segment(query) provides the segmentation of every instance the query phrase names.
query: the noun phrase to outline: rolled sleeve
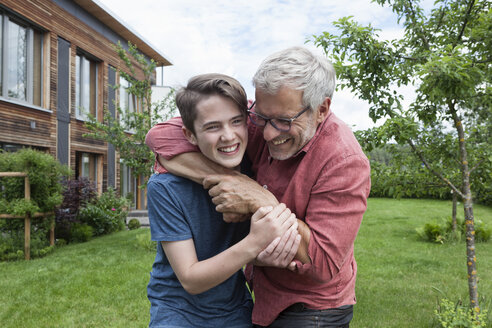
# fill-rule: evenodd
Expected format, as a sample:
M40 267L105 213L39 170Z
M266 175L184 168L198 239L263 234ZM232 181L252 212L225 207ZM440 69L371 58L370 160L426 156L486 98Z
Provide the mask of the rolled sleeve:
M154 170L159 173L163 173L167 172L164 167L162 167L157 159L157 156L161 156L167 160L169 160L178 155L189 152L199 152L199 148L188 142L182 131L182 121L180 117L175 117L163 123L159 123L150 129L145 138L146 145L153 151L156 156L156 162L155 160Z
M305 221L311 232L311 236L308 248L308 254L312 260L311 264L297 263L297 272L308 276L315 281L329 281L338 274L345 262L352 258L354 242L367 206L367 199L370 189L370 168L367 159L361 156L353 155L343 159L333 166L324 168L312 190L306 214Z

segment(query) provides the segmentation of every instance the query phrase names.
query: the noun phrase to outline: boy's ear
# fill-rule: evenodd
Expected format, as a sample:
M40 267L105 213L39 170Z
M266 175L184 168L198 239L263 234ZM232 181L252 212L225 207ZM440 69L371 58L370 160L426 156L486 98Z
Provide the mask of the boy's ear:
M182 129L184 135L189 142L194 145L197 145L197 141L195 136L190 130L183 126Z

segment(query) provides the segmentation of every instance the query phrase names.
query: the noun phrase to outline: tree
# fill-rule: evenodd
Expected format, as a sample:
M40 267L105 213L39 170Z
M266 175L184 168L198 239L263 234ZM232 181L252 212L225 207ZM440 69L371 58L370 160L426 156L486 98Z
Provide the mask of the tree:
M381 118L387 119L383 125L366 131L364 137L367 143L375 146L393 140L401 144L407 143L429 171L445 183L463 201L466 230L468 281L470 305L479 317L480 309L478 299L472 192L470 185L470 176L480 168L490 176L490 163L492 158L490 117L492 113L491 63L492 59L492 12L490 0L436 0L433 9L426 15L417 0L374 0L381 5L389 5L398 18L398 23L403 25L405 32L404 38L389 41L379 39L378 30L370 25L365 27L353 21L351 17L342 18L334 23L340 32L338 36L327 32L312 38L315 45L320 46L333 61L339 77L341 88L348 88L370 104L369 116L375 121ZM409 85L415 89L415 99L407 108L403 106L404 95L397 88ZM459 179L452 179L455 171L459 172ZM489 137L484 139L480 134Z
M173 89L166 98L156 103L152 103L152 76L156 66L153 60L148 61L131 42L127 52L119 42L114 48L131 74L122 69L118 70L120 76L128 81L128 85L124 87L136 102L135 106L138 110L131 111L127 108L121 108L119 102L114 102L119 117L114 117L106 107L104 111L104 117L103 122L99 122L95 117L89 115L89 119L86 123L86 127L91 131L86 136L105 141L112 144L119 153L125 165L133 169L136 176L144 175L144 185L152 172L152 165L155 159L153 153L145 144L145 137L149 129L158 122L163 122L172 116L176 111ZM137 63L138 67L143 70L144 79L137 79L133 63ZM114 89L119 89L121 85L114 85Z

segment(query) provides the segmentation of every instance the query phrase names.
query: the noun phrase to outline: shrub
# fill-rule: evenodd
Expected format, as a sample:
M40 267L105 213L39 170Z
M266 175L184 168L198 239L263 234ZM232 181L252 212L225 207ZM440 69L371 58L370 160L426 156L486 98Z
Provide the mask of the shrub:
M64 187L63 197L63 201L56 211L55 225L56 237L67 240L71 240L71 235L72 227L75 223L79 223L77 217L81 208L94 201L97 199L97 193L95 185L88 179L83 177L76 179L65 179L62 183Z
M125 198L118 197L115 191L111 188L104 193L93 203L88 204L87 206L79 211L77 218L81 223L86 223L94 228L94 235L98 236L121 230L125 228L125 220L127 213L127 202Z
M475 328L486 327L487 323L487 311L483 309L479 315L477 320L474 310L467 306L463 306L461 301L458 301L456 304L447 299L442 299L438 305L438 309L434 312L439 323L440 327L447 328Z
M132 218L134 219L129 220L128 225L129 230L132 230L140 228L141 225L139 220L135 218Z
M426 241L439 243L450 242L458 242L462 240L462 236L466 236L466 225L464 219L457 218L456 224L457 228L453 232L453 227L452 218L450 217L441 224L435 223L426 223L423 228L416 229L418 236L422 239ZM478 242L486 242L490 240L492 233L492 229L486 228L481 220L475 220L475 240Z
M93 235L93 233L94 229L90 226L86 224L81 224L77 223L72 226L71 237L71 241L76 242L86 242L90 240Z
M59 181L71 174L69 168L60 164L54 157L46 153L30 149L23 149L15 153L0 152L0 172L26 172L29 178L30 188L30 200L25 199L24 178L18 177L0 177L0 212L15 215L23 215L27 213L44 212L52 212L62 201L62 194L63 188ZM0 220L0 260L11 260L24 257L23 253L24 247L24 220L12 219ZM42 256L50 252L48 234L51 225L52 218L36 218L31 221L31 257Z
M1 233L0 238L0 261L10 261L24 259L24 230L18 230L14 229L6 233ZM35 258L44 256L52 251L53 247L49 245L48 231L49 231L50 220L37 219L32 221L42 220L42 222L36 225L32 225L30 243L30 252L31 258ZM21 221L23 224L23 220L10 220L13 221Z

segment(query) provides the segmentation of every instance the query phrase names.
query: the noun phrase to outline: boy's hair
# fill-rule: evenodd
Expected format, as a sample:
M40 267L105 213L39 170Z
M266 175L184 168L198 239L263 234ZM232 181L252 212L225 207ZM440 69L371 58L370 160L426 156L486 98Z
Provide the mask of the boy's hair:
M232 100L238 107L241 112L246 116L248 103L245 90L237 80L229 76L215 73L196 75L189 80L187 86L179 89L176 94L176 103L182 118L183 125L195 135L194 122L197 116L196 108L199 102L208 98L213 95L218 95Z

